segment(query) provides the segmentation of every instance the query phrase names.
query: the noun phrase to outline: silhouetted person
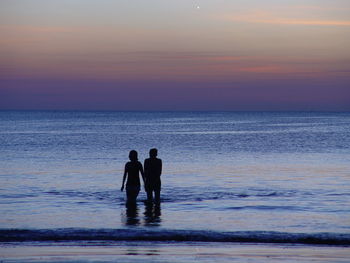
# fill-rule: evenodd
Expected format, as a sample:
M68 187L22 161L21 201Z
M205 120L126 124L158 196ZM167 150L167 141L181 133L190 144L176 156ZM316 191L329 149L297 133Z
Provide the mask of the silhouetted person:
M161 181L160 177L162 172L162 160L157 158L157 149L154 148L149 151L150 158L146 159L144 163L145 175L145 189L147 193L147 198L149 202L153 202L153 191L154 193L155 202L158 203L160 202Z
M125 180L127 179L126 187L127 201L128 202L135 202L140 190L140 182L139 173L141 173L143 180L145 182L142 164L138 161L138 156L137 151L133 150L129 152L129 156L130 162L126 162L121 190L122 192L124 189Z

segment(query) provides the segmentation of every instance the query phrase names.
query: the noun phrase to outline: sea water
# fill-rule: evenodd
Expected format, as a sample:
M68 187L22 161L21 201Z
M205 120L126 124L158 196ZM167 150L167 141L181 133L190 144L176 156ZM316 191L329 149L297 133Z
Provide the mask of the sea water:
M89 112L67 111L1 111L0 116L0 225L1 241L44 240L128 240L227 241L350 244L350 113L302 112ZM131 208L125 205L125 192L120 191L124 168L130 150L138 150L140 162L148 157L149 148L158 148L158 156L163 162L161 206L149 206L144 203L146 196L143 190L139 193L137 205Z

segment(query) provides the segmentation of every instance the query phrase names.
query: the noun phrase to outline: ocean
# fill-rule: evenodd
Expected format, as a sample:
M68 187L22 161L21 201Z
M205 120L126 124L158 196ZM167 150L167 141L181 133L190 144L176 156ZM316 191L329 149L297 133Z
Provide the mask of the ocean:
M261 257L246 257L260 251L273 251L282 246L302 250L306 248L345 256L331 262L341 262L350 256L350 112L99 112L67 111L0 111L0 118L0 253L0 259L6 262L37 261L43 254L20 253L31 247L62 252L42 259L49 262L85 261L86 248L113 249L102 261L139 262L195 262L208 260L219 254L223 262L235 262L260 262L269 256L261 252ZM142 164L151 148L156 148L163 163L161 206L147 206L145 191L140 192L136 206L125 206L125 192L120 191L124 167L130 150L137 150ZM74 257L66 251L74 248L79 257ZM140 253L129 253L129 249L139 248ZM239 249L253 253L237 254ZM212 251L211 255L203 256L203 251ZM151 253L153 246L162 251ZM321 255L312 260L323 262ZM103 256L92 258L98 261Z

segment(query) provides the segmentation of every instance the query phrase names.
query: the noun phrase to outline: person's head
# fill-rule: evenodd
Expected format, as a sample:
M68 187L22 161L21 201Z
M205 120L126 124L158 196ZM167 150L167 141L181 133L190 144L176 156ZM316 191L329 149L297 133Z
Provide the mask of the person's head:
M153 158L157 157L157 152L158 152L156 148L154 148L150 150L149 153L150 157Z
M138 159L138 155L137 151L133 150L132 149L129 153L129 159L132 161L137 161Z

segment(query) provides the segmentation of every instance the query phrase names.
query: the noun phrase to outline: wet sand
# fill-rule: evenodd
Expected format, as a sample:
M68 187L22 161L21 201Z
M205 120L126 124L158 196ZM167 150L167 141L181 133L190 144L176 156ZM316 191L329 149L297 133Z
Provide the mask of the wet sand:
M88 243L80 244L64 243L42 243L38 244L34 243L9 243L0 245L0 256L1 262L117 262L177 262L181 263L196 262L213 262L217 261L222 262L349 262L350 254L350 247L317 246L265 244L216 243L184 242L180 243L172 242L121 242L119 243Z

